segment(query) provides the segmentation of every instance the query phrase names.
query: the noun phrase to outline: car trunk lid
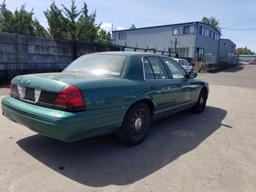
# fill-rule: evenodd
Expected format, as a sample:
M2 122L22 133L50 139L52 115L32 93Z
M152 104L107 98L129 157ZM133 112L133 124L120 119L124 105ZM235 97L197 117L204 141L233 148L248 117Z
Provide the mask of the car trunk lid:
M77 73L46 73L44 74L35 74L18 76L13 79L11 89L11 96L24 101L40 105L45 105L49 107L54 107L54 103L58 95L63 89L69 85L76 85L79 89L79 86L82 82L85 83L88 81L91 81L97 77L89 77L89 76Z

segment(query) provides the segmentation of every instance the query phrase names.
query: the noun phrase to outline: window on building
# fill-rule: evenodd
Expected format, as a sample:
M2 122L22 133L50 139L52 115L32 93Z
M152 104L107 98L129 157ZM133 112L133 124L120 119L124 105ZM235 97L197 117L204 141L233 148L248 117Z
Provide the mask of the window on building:
M203 26L202 31L202 35L205 35L205 28Z
M213 31L210 31L210 38L213 39Z
M209 30L207 29L205 29L205 31L204 35L207 37L209 37Z
M189 28L191 34L195 33L195 26L190 26L190 30Z
M203 61L204 57L204 49L202 48L197 48L197 56L198 56L197 60L199 61Z
M175 35L179 35L179 28L174 28L173 33Z
M202 36L203 34L203 28L204 27L200 26L199 32Z
M119 35L119 40L126 40L126 33L124 32L120 32Z
M217 34L215 34L215 40L219 40L220 36Z
M184 26L183 30L183 34L189 34L190 32L190 26Z

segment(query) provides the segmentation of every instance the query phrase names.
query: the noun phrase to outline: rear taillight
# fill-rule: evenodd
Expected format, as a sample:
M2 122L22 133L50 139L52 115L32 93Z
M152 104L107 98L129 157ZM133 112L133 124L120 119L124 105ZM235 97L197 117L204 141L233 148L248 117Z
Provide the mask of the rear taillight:
M65 87L58 93L58 94L55 100L54 105L57 106L64 108L71 109L78 109L85 108L85 104L83 96L79 88L74 85L69 85Z
M17 85L13 84L11 84L10 87L10 95L13 97L18 98L19 97L18 88L17 90Z
M14 90L14 84L10 84L10 94L11 96Z

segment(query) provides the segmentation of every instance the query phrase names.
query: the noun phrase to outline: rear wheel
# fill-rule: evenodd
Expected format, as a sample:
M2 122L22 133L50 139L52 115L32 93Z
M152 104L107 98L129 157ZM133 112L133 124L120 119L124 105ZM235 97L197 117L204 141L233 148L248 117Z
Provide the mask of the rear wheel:
M192 109L193 112L198 113L202 113L204 110L206 106L207 98L207 91L206 89L202 89L199 96L198 100L196 104Z
M146 104L142 103L141 103L134 105L127 113L120 129L117 131L116 135L119 141L127 145L135 145L139 144L144 140L151 125L151 112L149 108Z

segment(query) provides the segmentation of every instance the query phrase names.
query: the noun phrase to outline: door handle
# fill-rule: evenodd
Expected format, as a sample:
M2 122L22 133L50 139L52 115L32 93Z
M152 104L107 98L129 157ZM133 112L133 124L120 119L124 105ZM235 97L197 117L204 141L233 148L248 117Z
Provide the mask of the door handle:
M153 90L157 89L157 87L155 86L150 86L150 89Z
M177 87L182 87L182 84L176 84Z

